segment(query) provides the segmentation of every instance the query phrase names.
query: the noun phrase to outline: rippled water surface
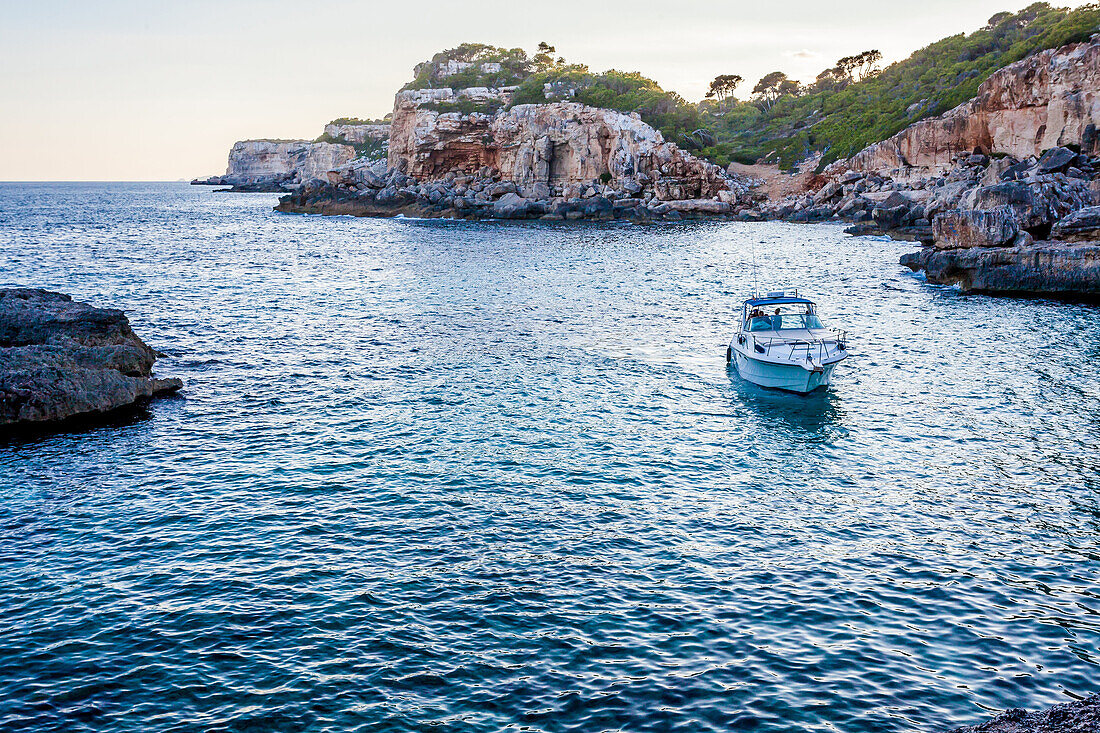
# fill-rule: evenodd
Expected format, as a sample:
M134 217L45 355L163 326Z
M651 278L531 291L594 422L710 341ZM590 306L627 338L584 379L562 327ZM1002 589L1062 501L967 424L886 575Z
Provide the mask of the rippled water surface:
M652 226L521 224L299 217L272 213L273 195L222 195L180 184L0 185L0 282L53 288L128 313L137 332L165 354L157 369L187 382L182 398L156 402L145 416L73 434L47 435L0 445L0 730L568 731L931 731L979 721L991 710L1052 704L1100 690L1100 311L1095 306L970 297L927 284L896 264L907 245L872 238L848 239L837 226L713 223ZM723 362L737 299L751 289L754 247L761 286L796 285L816 298L826 322L850 330L852 350L829 393L797 398L742 383Z

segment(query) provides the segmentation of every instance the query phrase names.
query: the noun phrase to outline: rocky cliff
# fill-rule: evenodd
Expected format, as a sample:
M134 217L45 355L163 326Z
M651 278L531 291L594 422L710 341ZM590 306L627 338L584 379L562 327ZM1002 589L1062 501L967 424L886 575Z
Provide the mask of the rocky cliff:
M230 150L226 174L192 182L193 184L216 185L227 185L238 191L260 191L281 192L295 188L308 180L322 176L328 171L350 162L356 155L355 149L349 145L299 140L291 141L247 140L235 143Z
M283 183L298 183L321 176L326 172L347 163L355 157L355 151L351 146L320 142L296 141L288 142L242 141L235 144L230 152L226 180L233 185L241 185L272 181Z
M939 117L918 122L887 140L871 145L848 160L835 163L825 171L834 178L849 170L888 174L894 177L918 177L942 174L961 156L979 153L996 156L1007 155L1020 159L1041 155L1045 150L1060 146L1077 146L1084 153L1098 153L1097 127L1100 123L1100 43L1089 42L1043 51L995 72L980 86L976 97Z
M97 308L78 302L63 294L34 289L0 289L0 433L9 433L16 428L60 422L72 418L96 416L141 402L157 395L175 391L183 387L179 379L155 379L151 370L158 355L134 334L125 315L119 310Z
M598 181L614 186L651 187L659 200L676 200L718 197L719 191L730 191L733 176L663 140L659 132L634 115L567 102L520 105L493 113L441 112L423 102L423 91L400 92L395 100L388 165L420 180L438 180L448 173L471 175L483 169L498 171L501 179L544 192L540 197L560 196L576 199L582 186Z

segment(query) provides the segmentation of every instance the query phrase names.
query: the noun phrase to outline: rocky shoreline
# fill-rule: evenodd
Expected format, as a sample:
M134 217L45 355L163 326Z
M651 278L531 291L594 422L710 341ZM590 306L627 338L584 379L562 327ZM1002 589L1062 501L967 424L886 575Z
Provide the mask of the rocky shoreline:
M954 729L952 733L1100 733L1100 695L1094 695L1086 699L1057 705L1045 710L1029 713L1022 709L1009 710L982 724Z
M179 379L154 377L152 369L158 354L134 334L125 315L120 310L99 308L73 301L69 295L37 289L0 289L0 435L10 435L31 429L55 427L82 420L101 419L119 410L140 406L155 397L177 392L183 385Z
M328 180L312 180L292 193L283 196L275 209L285 213L387 217L400 216L431 218L576 221L581 220L607 221L616 219L640 222L723 216L730 216L734 210L730 202L717 199L660 200L643 186L651 181L643 175L624 182L603 183L599 179L583 184L574 184L572 196L554 195L548 185L517 186L513 181L503 180L499 171L485 168L472 175L452 172L437 181L418 181L397 170L375 165L332 172Z
M901 264L924 273L930 281L988 293L1100 298L1095 243L1100 237L1100 105L1100 35L1090 41L1042 51L996 71L980 85L974 98L937 117L918 120L897 134L826 167L811 155L794 176L740 163L721 168L668 141L637 115L570 102L566 90L549 88L542 103L513 104L517 87L407 88L397 92L389 124L328 125L319 141L243 141L232 148L227 175L195 183L226 184L236 191L271 191L284 193L275 210L286 213L388 217L570 221L627 221L641 223L703 218L735 221L846 222L851 235L884 235L921 244L921 251L904 255ZM386 159L357 154L356 141L386 146ZM439 82L454 75L450 68L432 69L425 66Z

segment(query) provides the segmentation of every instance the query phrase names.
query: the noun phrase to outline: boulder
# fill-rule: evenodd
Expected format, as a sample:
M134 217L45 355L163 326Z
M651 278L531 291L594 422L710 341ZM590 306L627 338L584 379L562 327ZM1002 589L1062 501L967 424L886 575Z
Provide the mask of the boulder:
M518 190L516 184L511 181L502 181L490 185L486 190L487 195L491 198L496 198L501 197L507 194L515 194Z
M523 187L517 192L525 198L540 200L549 199L551 196L551 191L549 185L543 181L539 181Z
M597 195L590 198L585 201L583 211L586 218L593 218L610 217L614 211L613 202L606 197Z
M932 236L937 249L946 249L1007 246L1013 242L1020 230L1015 214L1010 207L1003 206L996 209L987 211L965 210L955 210L944 212L935 216L932 224Z
M829 202L841 196L843 192L842 185L836 181L830 181L814 195L813 199L814 205L821 205Z
M1014 161L1009 158L999 158L990 161L980 180L982 185L995 185L1000 182L1007 171L1012 168Z
M670 210L682 212L710 214L715 215L728 214L731 209L730 204L710 199L690 199L686 200L681 200L669 201L667 204Z
M1064 147L1054 147L1044 153L1039 160L1036 168L1042 173L1064 172L1077 156L1074 151Z
M1100 206L1093 206L1080 209L1070 214L1056 223L1053 227L1051 233L1052 239L1067 241L1091 241L1100 240Z
M492 212L494 217L506 219L515 219L526 218L529 211L529 201L514 192L505 193L505 194L492 205Z
M151 369L158 355L134 334L125 315L119 310L97 308L73 301L68 295L42 290L26 289L1 289L0 294L0 429L6 430L16 426L43 425L61 422L72 418L101 416L114 410L139 404L155 396L176 391L183 386L179 379L155 379Z
M842 217L847 217L858 211L865 209L869 205L869 201L857 195L850 195L844 199L837 205L836 214Z
M848 227L844 231L845 233L854 236L863 236L882 233L877 225L871 222L860 222Z
M877 206L872 210L871 215L872 219L879 228L883 230L895 229L902 226L909 214L911 208L906 204L902 204L892 207Z
M970 194L969 209L990 210L1009 207L1013 210L1022 229L1028 229L1049 225L1053 220L1048 203L1043 197L1041 190L1024 182L1017 181L1001 183L996 185L979 187Z

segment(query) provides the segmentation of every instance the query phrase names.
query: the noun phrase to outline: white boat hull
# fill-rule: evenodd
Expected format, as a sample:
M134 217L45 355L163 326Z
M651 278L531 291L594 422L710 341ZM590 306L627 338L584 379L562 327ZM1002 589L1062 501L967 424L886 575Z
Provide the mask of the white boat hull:
M737 350L733 350L734 364L739 374L743 379L763 387L778 389L804 394L829 386L831 374L837 363L828 364L812 370L796 364L777 364L754 359Z

